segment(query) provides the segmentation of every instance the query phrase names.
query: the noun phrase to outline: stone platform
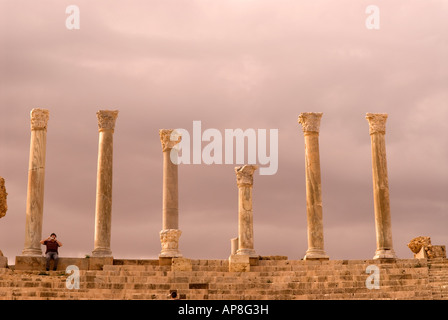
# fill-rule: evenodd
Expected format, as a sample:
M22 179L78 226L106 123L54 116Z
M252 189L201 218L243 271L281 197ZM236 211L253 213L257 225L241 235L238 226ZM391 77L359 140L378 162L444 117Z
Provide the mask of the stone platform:
M0 268L0 300L27 299L48 299L52 300L71 299L133 299L169 299L170 292L176 291L181 299L198 300L263 300L344 299L355 300L359 299L448 300L448 259L332 260L320 261L298 260L260 260L256 263L251 263L249 272L229 272L229 259L221 260L191 260L187 259L174 261L170 265L167 261L114 259L112 264L104 264L101 270L91 270L83 259L79 260L81 267L79 273L79 289L70 289L65 285L69 275L62 269L65 264L75 262L61 258L61 271L24 270L19 268ZM378 288L373 288L368 286L372 281L369 267L374 266L378 272Z
M107 258L94 257L86 258L80 258L60 257L58 263L57 271L65 271L68 265L75 265L81 270L101 270L104 265L109 265L113 264L113 257ZM41 271L45 270L46 262L45 257L41 256L16 256L14 269L17 270ZM50 264L50 267L52 270L54 263L53 259Z

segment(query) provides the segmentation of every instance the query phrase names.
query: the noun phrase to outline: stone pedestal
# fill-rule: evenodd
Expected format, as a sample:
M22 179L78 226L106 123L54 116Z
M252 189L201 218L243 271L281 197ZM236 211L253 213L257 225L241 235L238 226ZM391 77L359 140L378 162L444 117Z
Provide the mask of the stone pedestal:
M92 257L112 257L112 252L110 247L111 239L112 198L113 153L113 136L116 119L119 111L101 110L97 112L99 135L99 143L98 158L97 177L96 198L95 221L95 225L94 248L92 252Z
M302 126L305 140L305 157L306 179L306 192L307 218L308 248L305 255L304 260L328 260L329 258L324 250L323 220L322 203L321 178L320 166L319 143L319 130L321 118L324 113L313 113L309 112L300 114L298 121Z
M181 141L181 137L175 130L169 129L161 129L159 132L162 146L163 156L163 195L162 218L162 229L160 233L160 237L162 250L159 257L183 257L179 250L179 239L182 233L179 229L178 217L178 166L177 162L178 152L176 145Z
M31 132L30 151L28 177L27 199L26 206L25 239L24 248L22 252L22 256L41 256L42 253L40 241L42 237L43 209L44 195L45 162L46 156L46 143L47 125L49 117L49 110L36 108L30 112L31 120Z
M371 139L372 161L373 188L376 236L376 242L377 248L373 259L395 259L396 255L393 248L392 241L391 216L390 209L388 177L386 155L385 132L387 114L367 113L366 118L369 124L369 131Z
M91 270L103 270L103 267L106 265L113 265L113 257L109 256L105 257L96 256L98 257L91 257L84 260L88 260L88 269Z
M249 255L242 255L236 254L238 255L231 255L229 258L229 272L249 272L250 270L250 259Z
M113 257L99 257L81 258L63 257L59 257L57 271L65 271L68 266L73 265L77 266L81 270L102 270L104 265L113 265ZM15 270L43 271L45 270L46 264L46 258L42 256L16 256L14 266ZM51 266L53 265L54 261L51 261Z
M247 255L256 258L259 256L255 253L254 246L253 219L252 192L253 182L253 174L258 167L254 165L243 165L245 166L235 168L236 178L237 176L238 194L238 244L237 255Z

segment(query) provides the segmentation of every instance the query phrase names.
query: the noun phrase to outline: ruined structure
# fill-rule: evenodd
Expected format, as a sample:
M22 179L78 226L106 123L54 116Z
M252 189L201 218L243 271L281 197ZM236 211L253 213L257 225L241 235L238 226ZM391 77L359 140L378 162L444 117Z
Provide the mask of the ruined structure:
M414 254L414 258L419 259L425 259L446 258L446 247L439 245L432 245L430 237L424 236L420 236L411 240L408 244L408 246Z
M60 258L57 273L72 265L79 267L80 287L76 290L68 288L64 276L53 273L41 275L45 263L40 244L42 230L46 135L49 112L44 109L32 109L31 114L31 136L26 215L25 246L22 256L17 256L14 269L7 268L7 261L0 251L0 299L166 299L170 291L175 291L184 299L448 299L448 263L445 246L433 246L429 237L417 237L408 244L416 259L398 259L393 249L385 141L385 126L387 114L366 113L371 141L374 206L377 249L372 260L330 260L324 249L319 138L320 122L323 114L310 112L300 114L298 121L302 126L305 144L306 202L308 248L303 259L289 260L282 256L259 257L254 248L253 215L253 176L258 167L254 165L245 165L235 168L238 191L238 237L231 239L231 253L229 259L217 260L194 260L183 257L179 249L179 239L182 232L179 227L178 172L178 146L182 136L175 130L162 128L159 132L163 155L163 195L162 228L160 232L161 250L158 259L113 259L111 247L111 234L113 150L113 137L118 111L104 110L97 111L99 138L94 247L91 258ZM0 177L0 218L6 213L6 192L4 180ZM378 286L370 286L372 280L371 267L378 272Z

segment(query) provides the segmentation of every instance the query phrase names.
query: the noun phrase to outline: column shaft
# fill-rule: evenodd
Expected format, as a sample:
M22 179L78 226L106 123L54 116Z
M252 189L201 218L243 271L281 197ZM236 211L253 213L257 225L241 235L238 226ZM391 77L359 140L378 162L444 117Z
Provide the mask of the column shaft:
M321 181L319 146L319 134L320 120L323 114L321 113L302 113L299 117L299 123L301 123L303 128L305 144L305 158L306 182L307 225L308 247L304 260L324 260L329 259L324 250L323 217Z
M237 254L242 255L248 255L251 257L258 257L254 249L253 215L252 197L253 179L253 173L259 167L252 165L247 165L240 167L236 167L235 170L237 176L238 194L238 247Z
M28 256L42 256L42 251L40 242L42 235L43 212L44 192L45 165L46 153L46 142L47 124L49 117L49 111L45 109L40 109L36 108L31 111L31 134L27 192L26 213L25 238L25 244L21 255Z
M386 154L385 131L385 126L387 118L387 114L377 114L367 113L366 119L369 121L371 141L373 190L376 234L376 242L377 248L375 254L374 259L385 258L397 258L393 249L392 238L391 219L388 178Z
M163 218L163 229L178 229L178 165L173 163L170 158L171 149L163 152Z
M92 252L92 256L97 257L109 257L113 255L110 247L111 239L112 200L112 187L113 165L113 136L116 119L118 115L118 111L101 110L97 112L99 131L98 165L97 170L96 202L95 215L95 225L94 248Z

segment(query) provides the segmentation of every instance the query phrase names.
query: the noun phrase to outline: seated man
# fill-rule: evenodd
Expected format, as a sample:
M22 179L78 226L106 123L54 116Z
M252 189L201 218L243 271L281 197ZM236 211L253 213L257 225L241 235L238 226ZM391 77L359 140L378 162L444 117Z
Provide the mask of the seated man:
M53 259L54 261L54 266L53 268L54 272L57 268L58 262L58 247L62 247L62 243L57 240L56 239L56 235L57 234L53 233L48 238L40 241L41 245L46 245L46 270L49 271L50 267L50 260Z

